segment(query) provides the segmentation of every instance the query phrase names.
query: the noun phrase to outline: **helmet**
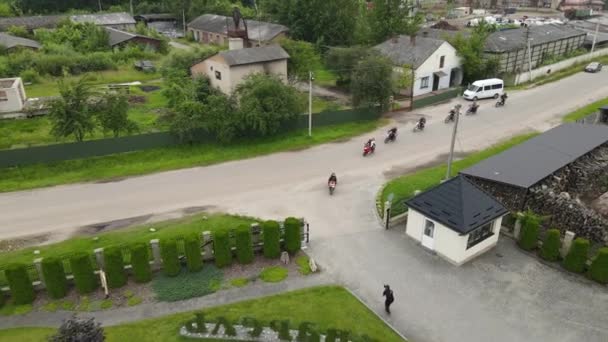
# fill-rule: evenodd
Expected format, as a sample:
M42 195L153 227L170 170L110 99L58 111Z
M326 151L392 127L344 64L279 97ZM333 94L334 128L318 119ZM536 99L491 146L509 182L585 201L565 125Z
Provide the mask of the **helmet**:
M333 172L332 171L331 176L336 176L335 172Z

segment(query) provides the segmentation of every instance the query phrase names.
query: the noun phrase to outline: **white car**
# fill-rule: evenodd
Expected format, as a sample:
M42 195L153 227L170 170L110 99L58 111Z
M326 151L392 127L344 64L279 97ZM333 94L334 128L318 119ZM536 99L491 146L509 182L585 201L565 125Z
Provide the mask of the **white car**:
M588 72L593 73L601 71L602 67L602 64L598 62L592 62L585 67L585 71Z

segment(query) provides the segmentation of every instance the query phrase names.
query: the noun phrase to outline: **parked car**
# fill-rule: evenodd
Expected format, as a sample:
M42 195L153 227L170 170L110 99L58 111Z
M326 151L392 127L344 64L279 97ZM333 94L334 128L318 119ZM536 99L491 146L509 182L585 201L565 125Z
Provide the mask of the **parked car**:
M476 100L486 98L491 98L498 99L500 95L502 95L504 91L504 84L503 80L499 79L487 79L483 80L479 80L472 83L464 92L463 97L468 100Z
M588 72L593 73L601 71L602 67L602 64L598 62L592 62L585 67L585 71Z
M137 61L134 63L135 69L136 69L140 71L147 72L153 72L155 71L155 67L153 63L151 61L145 60L139 60L141 61Z

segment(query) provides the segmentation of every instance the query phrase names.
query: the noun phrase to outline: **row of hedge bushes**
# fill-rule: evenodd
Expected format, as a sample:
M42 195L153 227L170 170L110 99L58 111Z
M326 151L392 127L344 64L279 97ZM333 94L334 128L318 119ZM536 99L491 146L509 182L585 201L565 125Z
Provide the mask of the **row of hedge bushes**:
M90 254L82 252L72 255L69 260L76 289L81 294L87 294L97 289L99 285ZM25 264L12 264L4 270L15 304L27 304L35 300L35 292ZM50 257L42 260L42 274L49 296L55 300L67 296L68 285L62 259ZM113 289L122 287L128 282L122 248L116 247L104 248L104 268L108 287ZM152 279L149 250L145 243L135 243L129 247L133 277L136 282L145 283ZM281 235L279 222L274 221L262 222L263 248L263 255L268 258L279 258L281 253ZM213 233L213 250L216 265L221 268L233 263L232 243L228 230L218 230ZM164 274L172 277L180 274L181 268L177 241L173 239L166 239L159 242ZM254 257L254 252L250 227L244 225L237 228L235 232L236 260L242 264L252 263ZM184 250L188 272L197 272L203 268L203 260L201 252L201 242L198 236L193 234L184 238ZM285 230L284 239L284 250L291 254L297 253L301 248L301 222L295 218L287 218L284 223Z
M591 259L591 264L589 268L587 266L587 261L589 257L590 244L588 240L583 238L576 238L573 242L568 252L562 262L563 267L568 271L581 274L587 271L587 275L592 279L602 284L608 284L608 247L604 247L599 249L595 257ZM521 248L528 251L533 251L538 247L538 243L540 227L540 219L537 217L527 217L522 220L522 228L518 243ZM542 259L553 262L559 261L561 244L560 231L556 229L549 229L546 232L539 254Z

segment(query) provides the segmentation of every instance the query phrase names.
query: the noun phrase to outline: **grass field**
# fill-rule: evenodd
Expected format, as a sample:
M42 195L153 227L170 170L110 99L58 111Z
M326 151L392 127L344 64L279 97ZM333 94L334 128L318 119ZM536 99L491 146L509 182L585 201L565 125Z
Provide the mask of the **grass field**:
M2 176L0 180L0 192L21 190L62 184L100 180L105 180L190 167L208 165L233 160L248 158L271 153L305 148L332 141L353 137L372 130L386 122L381 120L345 124L318 128L313 128L313 137L307 137L307 130L299 130L270 138L226 145L218 144L202 144L191 146L182 146L148 150L102 157L2 169Z
M298 324L306 321L315 323L318 330L324 332L330 328L348 330L359 335L365 334L381 342L404 341L374 314L343 288L331 286L311 288L229 305L204 309L206 316L211 319L222 316L234 321L246 316L254 317L268 325L271 320L289 320L292 328L297 329ZM188 312L134 323L105 328L107 342L121 341L148 341L152 342L169 341L192 341L179 336L178 331L184 323L194 318L193 312ZM0 330L0 341L46 341L47 336L54 333L55 329L45 328L16 328L18 329ZM197 340L209 342L213 340Z
M598 111L600 107L608 106L608 96L605 99L599 100L577 110L565 116L562 120L564 122L574 122L577 120L582 119L589 115Z
M401 203L405 200L412 197L415 191L419 190L423 191L438 184L445 176L447 169L447 164L441 164L441 165L402 176L389 181L381 193L382 206L390 194L395 194L392 203L394 204L391 210L391 217L403 213L406 209ZM462 159L454 162L452 166L452 174L456 174L461 170L477 163L482 160L506 150L529 139L538 134L534 133L514 137L506 141L481 151L473 153Z

